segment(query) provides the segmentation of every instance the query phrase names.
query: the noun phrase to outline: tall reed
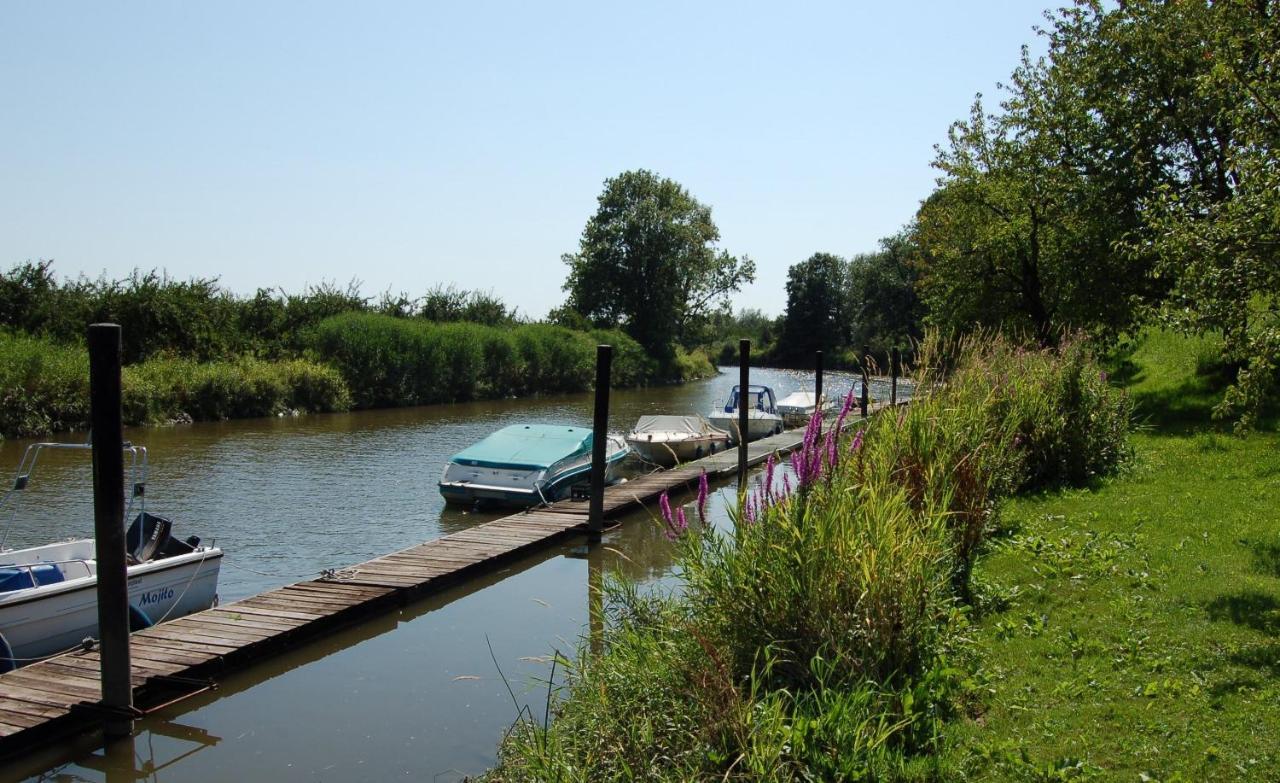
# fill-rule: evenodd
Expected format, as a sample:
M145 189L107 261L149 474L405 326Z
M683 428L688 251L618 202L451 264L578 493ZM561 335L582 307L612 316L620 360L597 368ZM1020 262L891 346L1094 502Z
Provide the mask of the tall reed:
M311 345L316 356L337 368L350 385L357 407L381 407L424 404L540 393L562 393L588 390L594 381L595 347L598 341L614 344L613 383L618 386L638 385L652 380L654 365L636 342L617 331L586 333L548 324L525 324L501 328L469 323L444 324L365 313L350 313L325 320L315 329Z

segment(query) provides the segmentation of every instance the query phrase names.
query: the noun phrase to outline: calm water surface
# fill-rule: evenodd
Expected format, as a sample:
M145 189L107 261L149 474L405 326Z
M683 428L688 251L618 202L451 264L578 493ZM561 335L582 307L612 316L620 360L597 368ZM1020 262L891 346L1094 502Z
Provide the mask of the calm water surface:
M522 706L543 715L551 651L573 652L589 625L588 597L606 572L622 573L650 586L671 583L671 548L653 521L641 513L588 552L581 541L541 551L504 569L235 675L211 692L141 721L133 742L62 749L23 767L0 771L0 778L73 781L132 780L457 780L492 766L497 745ZM580 395L131 430L125 436L150 448L149 510L173 518L179 536L198 535L224 548L220 595L227 602L359 562L496 518L444 507L435 485L447 457L504 425L529 421L590 426L592 396ZM92 534L92 511L88 455L50 453L43 458L22 505L0 522L8 528L6 546L18 547ZM610 429L623 433L643 414L708 412L725 401L737 371L677 387L612 392ZM752 382L771 385L779 397L812 386L812 374L753 369ZM0 475L7 486L27 442L0 443ZM711 503L712 520L727 525L728 488ZM824 385L832 393L847 391L851 378L831 372ZM872 395L888 397L873 383Z

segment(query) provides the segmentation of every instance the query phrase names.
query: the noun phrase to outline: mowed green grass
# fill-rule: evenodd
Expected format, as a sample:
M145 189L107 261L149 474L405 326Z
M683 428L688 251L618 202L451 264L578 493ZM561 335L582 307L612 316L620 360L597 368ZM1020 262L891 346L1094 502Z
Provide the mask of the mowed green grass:
M1003 530L977 568L981 600L972 631L977 672L969 715L954 723L945 765L977 780L1280 780L1280 436L1273 430L1240 437L1215 431L1207 419L1213 396L1212 346L1160 334L1131 353L1130 383L1147 426L1131 439L1137 456L1129 472L1100 486L1013 500L1002 511ZM1173 411L1156 406L1176 400Z

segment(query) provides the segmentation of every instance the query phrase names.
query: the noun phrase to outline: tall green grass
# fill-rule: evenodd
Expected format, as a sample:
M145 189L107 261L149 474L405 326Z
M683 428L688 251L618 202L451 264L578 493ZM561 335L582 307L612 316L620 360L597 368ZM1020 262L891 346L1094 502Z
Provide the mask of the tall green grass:
M305 360L268 362L247 358L232 361L202 362L186 359L155 358L123 368L123 414L126 425L152 424L184 419L211 420L273 415L289 411L320 412L349 409L351 397L341 376L330 368ZM0 435L11 437L35 436L51 432L86 428L89 416L88 389L88 357L85 348L61 345L45 339L0 333Z
M507 327L495 327L469 323L437 323L372 314L347 313L322 321L310 338L314 355L335 367L349 383L356 406L365 408L413 405L532 394L582 391L591 387L595 376L595 345L604 341L614 345L613 384L618 386L639 385L653 378L654 365L636 342L617 331L585 333L547 324L529 324Z
M550 726L524 719L503 746L492 780L837 780L949 778L936 757L944 723L956 711L964 670L966 614L972 565L1007 494L1052 483L1078 483L1121 465L1129 400L1109 385L1083 345L1067 344L1060 352L1028 351L991 336L947 344L933 340L919 354L938 368L919 380L929 393L907 407L849 427L851 399L832 429L814 419L782 480L771 463L757 488L739 504L731 533L686 521L686 508L664 509L664 525L677 543L682 589L667 596L641 596L632 585L614 584L609 594L612 621L605 631L603 654L580 651Z

